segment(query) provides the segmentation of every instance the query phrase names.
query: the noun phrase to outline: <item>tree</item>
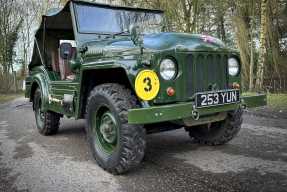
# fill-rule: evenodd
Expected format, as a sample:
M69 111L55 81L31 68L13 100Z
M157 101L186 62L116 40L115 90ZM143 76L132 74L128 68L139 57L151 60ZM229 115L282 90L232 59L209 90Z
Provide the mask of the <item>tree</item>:
M264 67L265 67L266 57L267 52L266 51L266 46L267 28L267 5L268 7L269 0L261 0L261 19L260 38L260 44L259 57L257 73L256 82L256 90L261 90L263 87Z
M242 73L243 83L244 87L247 87L249 79L249 67L251 59L250 56L251 51L249 42L251 41L250 32L250 16L249 18L250 13L249 11L250 1L244 0L239 2L237 1L233 1L231 5L232 9L232 24L234 28L235 34L236 45L240 52L241 61L242 65Z
M19 11L18 6L19 8L19 2L12 0L8 1L4 0L0 0L0 65L2 69L2 72L1 77L3 81L2 86L1 88L6 92L8 91L12 83L13 83L10 77L14 70L13 65L13 58L15 55L14 49L16 42L18 38L18 33L20 28L23 21L23 18L20 17Z

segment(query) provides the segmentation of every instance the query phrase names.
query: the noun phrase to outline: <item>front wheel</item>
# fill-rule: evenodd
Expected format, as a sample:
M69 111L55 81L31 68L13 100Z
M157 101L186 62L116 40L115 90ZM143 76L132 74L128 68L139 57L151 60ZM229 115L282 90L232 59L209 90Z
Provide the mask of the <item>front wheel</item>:
M93 156L98 164L104 169L113 174L121 174L137 166L143 160L145 149L145 129L141 126L128 124L127 116L129 109L137 107L136 100L129 90L118 84L104 84L95 87L90 93L87 103L86 120L87 124L86 127L87 136Z
M37 128L40 134L47 136L49 135L53 135L57 133L59 128L60 120L60 115L54 112L48 111L43 111L41 105L42 107L42 102L41 91L42 90L38 89L35 91L33 105L35 115L36 123Z
M227 113L227 117L225 120L218 122L211 123L194 127L190 127L185 130L189 132L190 137L194 138L196 142L203 144L212 145L221 145L226 143L233 139L238 133L240 131L242 122L243 121L242 117L243 111L240 107L239 109Z

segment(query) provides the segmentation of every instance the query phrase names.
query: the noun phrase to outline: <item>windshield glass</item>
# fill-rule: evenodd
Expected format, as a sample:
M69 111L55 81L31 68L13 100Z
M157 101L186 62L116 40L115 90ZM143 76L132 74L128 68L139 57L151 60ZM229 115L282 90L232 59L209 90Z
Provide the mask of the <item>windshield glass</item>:
M141 11L136 11L113 9L92 6L76 4L76 10L78 29L80 33L120 33L128 31L130 25L133 24L137 25L141 27L144 34L161 32L162 28L162 24L163 20L162 13L145 12Z

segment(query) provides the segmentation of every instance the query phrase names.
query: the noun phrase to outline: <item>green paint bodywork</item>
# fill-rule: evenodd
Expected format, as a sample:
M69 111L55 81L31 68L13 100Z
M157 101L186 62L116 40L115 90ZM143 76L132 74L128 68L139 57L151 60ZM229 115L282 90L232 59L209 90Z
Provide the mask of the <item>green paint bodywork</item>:
M266 104L266 96L262 95L257 97L243 97L241 103L198 109L194 109L194 94L199 91L209 91L208 86L213 83L216 83L217 89L231 89L230 84L235 82L240 84L240 74L235 77L228 76L227 71L227 59L232 56L239 58L238 52L228 48L219 40L214 38L210 41L206 41L205 36L182 33L175 33L165 32L143 36L143 48L139 47L133 44L129 35L93 34L83 34L78 32L74 8L74 3L83 3L93 6L99 6L99 4L91 3L87 3L80 1L69 1L63 10L71 15L74 37L77 44L77 57L70 61L70 66L76 77L74 80L61 80L59 74L51 70L38 60L35 60L29 65L30 73L26 80L26 91L25 95L32 100L35 88L38 86L42 92L42 111L53 111L67 116L68 117L82 118L85 105L84 101L89 96L83 92L90 86L84 83L88 71L93 71L110 70L115 69L124 71L125 76L128 80L129 85L125 85L134 91L134 84L136 76L141 70L149 69L154 71L158 74L160 81L160 90L156 98L151 101L141 101L141 108L130 110L128 115L129 123L136 124L143 124L170 121L180 121L183 119L190 119L194 111L198 112L200 118L196 120L197 124L219 120L218 113L223 113L227 111L233 110L243 105L250 107L256 107ZM178 64L178 72L176 78L170 81L163 80L159 73L159 68L160 62L165 58L171 58ZM72 95L74 99L71 112L64 110L63 104L64 94ZM169 87L173 87L176 94L173 96L168 96L165 90ZM60 17L61 12L57 12L53 15L45 16L45 19ZM40 37L41 31L45 25L43 20L40 28L36 35L36 39ZM114 8L121 9L121 7L116 7L106 6L106 8ZM200 76L197 72L201 70L205 71ZM152 12L162 12L157 10L144 10ZM88 77L97 80L97 76ZM208 77L213 77L212 82ZM111 80L115 77L110 76ZM217 66L218 62L222 64ZM212 76L216 73L217 76Z
M243 105L247 107L247 108L251 108L263 106L267 105L267 98L266 94L259 94L255 96L246 96L242 97L242 101Z

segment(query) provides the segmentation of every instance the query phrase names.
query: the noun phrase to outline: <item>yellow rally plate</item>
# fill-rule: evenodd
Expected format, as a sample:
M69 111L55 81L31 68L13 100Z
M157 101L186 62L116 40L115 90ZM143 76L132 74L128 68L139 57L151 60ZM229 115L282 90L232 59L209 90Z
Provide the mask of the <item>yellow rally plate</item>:
M140 98L145 101L148 101L154 99L157 95L159 91L160 87L160 84L159 79L157 75L154 71L150 70L144 70L139 73L138 74L135 81L135 87L136 93L138 96Z

